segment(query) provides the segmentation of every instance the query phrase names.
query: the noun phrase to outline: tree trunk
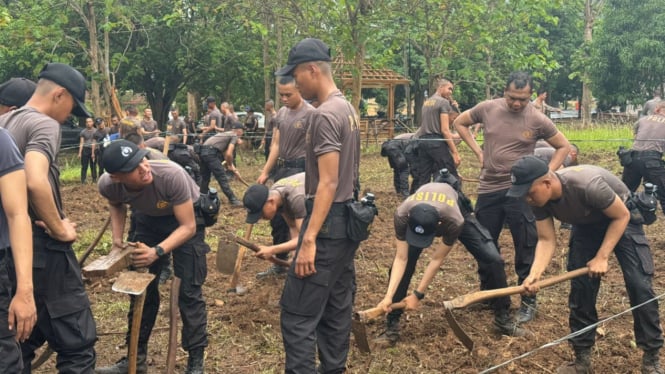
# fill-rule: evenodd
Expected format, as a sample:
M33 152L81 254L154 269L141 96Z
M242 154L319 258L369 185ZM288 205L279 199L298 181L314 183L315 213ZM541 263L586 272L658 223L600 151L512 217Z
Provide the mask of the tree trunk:
M280 16L276 16L275 23L276 44L277 46L275 62L275 68L277 69L282 66L283 58L283 43L282 32L283 34L282 25L282 20ZM277 83L274 88L275 92L274 106L275 110L279 110L281 105Z
M582 126L585 127L591 125L591 116L592 94L590 86L589 75L585 66L582 78L582 100L581 104L582 118ZM584 29L583 42L586 47L592 43L592 35L595 18L593 7L593 0L585 0L585 25ZM586 56L587 60L590 56Z
M356 110L357 115L361 113L359 109L362 92L362 75L364 60L365 47L364 43L359 43L357 46L356 52L354 56L354 66L352 70L352 76L353 80L352 85L352 104Z
M269 100L271 95L272 77L273 66L271 62L270 53L270 48L269 37L273 33L266 33L262 39L263 56L264 88L264 100ZM264 8L264 25L268 31L271 27L271 18L267 10Z

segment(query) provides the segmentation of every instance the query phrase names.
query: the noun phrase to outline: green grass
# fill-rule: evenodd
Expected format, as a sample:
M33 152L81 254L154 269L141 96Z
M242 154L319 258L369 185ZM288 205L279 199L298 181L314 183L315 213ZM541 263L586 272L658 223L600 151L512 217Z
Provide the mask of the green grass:
M575 143L583 151L598 151L607 150L616 151L620 145L631 147L633 137L631 124L618 125L616 124L603 124L592 127L584 128L578 126L567 124L557 126L559 130L565 135L571 143Z
M575 144L580 148L581 152L598 151L609 151L614 152L622 145L628 147L632 146L632 124L596 124L592 127L583 128L575 123L566 123L556 125L570 142ZM80 164L75 151L60 152L59 158L61 173L60 177L62 183L78 183L80 180ZM241 169L245 166L257 167L256 162L262 165L263 157L259 160L252 157L251 151L241 150L242 154L240 154L236 161ZM362 155L378 153L382 142L376 143L371 140L366 148L364 140L362 143ZM482 133L478 138L478 142L482 144Z

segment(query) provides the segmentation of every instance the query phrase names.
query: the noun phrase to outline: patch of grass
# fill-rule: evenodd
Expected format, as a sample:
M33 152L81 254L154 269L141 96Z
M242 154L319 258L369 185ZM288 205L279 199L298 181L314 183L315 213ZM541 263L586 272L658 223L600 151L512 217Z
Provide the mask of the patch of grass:
M576 143L582 152L592 151L615 151L618 147L622 145L627 147L631 146L633 137L632 128L632 124L603 124L592 127L582 128L578 126L567 124L558 126L559 130L565 135L571 143Z

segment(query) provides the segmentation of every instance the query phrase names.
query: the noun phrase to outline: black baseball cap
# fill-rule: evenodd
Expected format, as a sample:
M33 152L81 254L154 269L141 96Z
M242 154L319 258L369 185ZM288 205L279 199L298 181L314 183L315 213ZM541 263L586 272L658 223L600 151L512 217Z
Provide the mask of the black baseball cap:
M79 117L92 117L92 115L85 106L86 79L80 72L67 64L57 63L47 63L39 74L39 79L46 79L55 83L67 89L74 99L76 105L72 111L72 114Z
M240 122L235 122L233 125L233 129L244 129L244 125Z
M325 43L318 39L312 38L306 38L297 43L290 51L288 57L287 64L275 73L276 76L290 76L298 64L313 61L331 61L330 48Z
M140 149L137 145L130 141L126 140L118 140L113 142L103 151L103 165L105 170L109 173L125 173L130 172L137 168L143 159L150 151L146 149Z
M20 107L26 104L35 91L36 85L33 81L25 78L12 78L1 85L0 86L0 104L10 107Z
M512 186L507 193L506 196L511 197L521 197L527 194L533 182L534 181L549 172L549 167L546 162L535 156L525 156L516 162L511 169L511 178Z
M212 103L216 102L216 101L215 97L211 96L210 96L206 98L206 102L208 103Z
M251 224L257 223L262 216L263 207L268 198L269 192L268 188L262 184L255 184L248 188L243 197L243 204L248 212L247 214L246 223Z
M406 233L406 240L408 244L418 248L428 248L432 243L436 233L436 228L439 221L439 214L437 210L434 206L425 203L421 203L414 206L409 210L408 225L408 229Z

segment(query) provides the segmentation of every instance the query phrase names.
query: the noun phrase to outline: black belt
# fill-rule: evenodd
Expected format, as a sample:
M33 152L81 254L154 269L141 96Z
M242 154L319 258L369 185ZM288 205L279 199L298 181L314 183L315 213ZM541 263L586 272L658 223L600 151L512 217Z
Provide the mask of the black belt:
M662 158L662 153L658 151L652 150L648 150L644 151L634 150L635 156L638 158Z
M347 210L346 205L348 204L348 200L347 202L333 202L328 213L328 216L344 216L347 214ZM313 209L314 199L306 199L305 202L307 214L310 215Z
M202 156L207 155L215 155L220 151L215 147L206 145L201 145L200 152L200 153Z
M278 158L277 161L277 165L278 167L287 168L304 168L305 166L305 158L301 158L290 160L286 160L282 158Z

